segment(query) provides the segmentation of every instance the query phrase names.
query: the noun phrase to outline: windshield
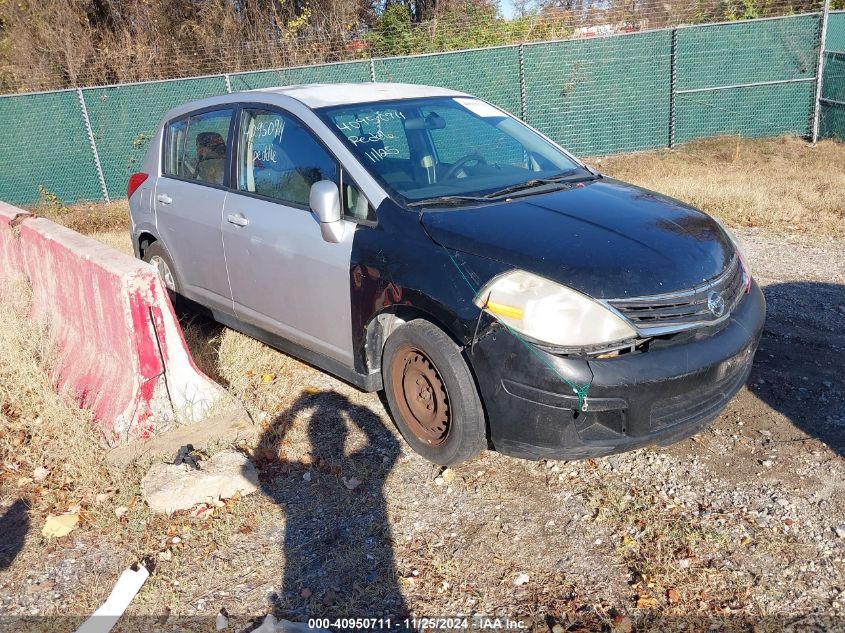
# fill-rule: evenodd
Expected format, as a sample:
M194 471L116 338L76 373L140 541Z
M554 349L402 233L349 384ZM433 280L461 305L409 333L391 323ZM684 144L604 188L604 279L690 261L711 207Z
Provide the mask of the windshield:
M354 152L365 166L392 192L411 202L450 196L482 196L531 181L564 177L583 172L583 168L560 150L514 118L481 100L467 97L438 97L341 106L321 109L320 115Z

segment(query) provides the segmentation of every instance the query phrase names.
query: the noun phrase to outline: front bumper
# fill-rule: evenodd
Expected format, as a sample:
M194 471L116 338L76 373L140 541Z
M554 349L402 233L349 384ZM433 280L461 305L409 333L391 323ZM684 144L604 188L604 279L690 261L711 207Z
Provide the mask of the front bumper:
M754 281L750 290L724 326L713 334L673 345L609 359L561 357L542 351L498 326L474 343L469 354L489 419L491 440L495 449L505 454L532 459L577 459L621 452L652 444L669 444L690 436L715 419L748 378L762 330L765 316L765 299ZM561 377L578 386L589 384L583 412L579 409L577 396Z

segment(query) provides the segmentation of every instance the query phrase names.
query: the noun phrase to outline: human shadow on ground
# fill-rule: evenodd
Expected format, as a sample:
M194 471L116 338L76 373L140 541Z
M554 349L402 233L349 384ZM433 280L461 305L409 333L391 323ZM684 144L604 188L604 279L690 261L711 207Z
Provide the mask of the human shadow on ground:
M400 454L399 443L376 414L333 390L314 394L303 393L262 435L255 456L263 492L284 510L284 570L281 590L273 597L275 616L295 620L317 617L405 617L407 610L398 583L391 532L386 509L384 483ZM293 425L306 424L311 453L303 459L293 461L286 458L287 439ZM351 436L348 425L363 432L363 436L355 434L353 450L347 454L347 444Z
M0 515L0 571L10 566L23 547L30 523L26 505L23 499L18 499Z
M821 440L840 456L845 456L845 285L811 282L790 282L770 285L764 288L767 304L767 319L749 383L749 390L773 409L788 417L793 424L807 434Z

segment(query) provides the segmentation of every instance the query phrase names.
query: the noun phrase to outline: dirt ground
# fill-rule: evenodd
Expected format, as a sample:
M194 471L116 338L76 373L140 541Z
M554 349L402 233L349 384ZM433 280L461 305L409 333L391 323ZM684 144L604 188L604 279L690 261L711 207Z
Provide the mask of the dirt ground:
M486 615L515 618L531 631L705 630L715 625L749 629L845 630L845 240L836 232L784 227L736 229L769 305L767 325L749 382L710 428L680 444L580 462L526 462L491 453L446 472L413 454L395 430L377 394L367 394L232 331L188 316L184 329L198 363L246 406L262 431L257 446L243 446L260 470L262 490L198 517L187 511L168 517L151 515L136 495L141 467L86 491L72 488L64 497L45 489L62 487L49 476L39 493L32 480L36 463L17 460L12 450L0 454L0 528L8 545L0 545L0 612L8 617L53 616L53 630L68 630L103 600L124 568L146 555L157 559L156 569L127 612L136 617L153 616L159 625L185 626L193 616L199 630L213 630L213 618L222 607L232 616L230 630L243 630L250 619L271 612L287 618ZM46 514L80 502L89 519L67 537L51 541L39 536ZM117 247L128 245L119 228L107 226L97 235ZM767 172L755 168L748 185L762 187Z

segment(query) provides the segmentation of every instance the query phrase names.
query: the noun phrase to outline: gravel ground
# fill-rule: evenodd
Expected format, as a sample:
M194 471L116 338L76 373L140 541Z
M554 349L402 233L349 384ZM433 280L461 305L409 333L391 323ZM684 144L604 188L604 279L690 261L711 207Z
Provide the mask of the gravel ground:
M547 632L558 622L564 630L701 629L716 622L760 630L809 627L815 622L825 630L845 630L845 386L842 360L845 344L845 240L781 235L755 230L738 231L769 304L769 319L749 383L710 428L679 445L578 462L527 462L489 453L459 468L442 471L412 453L397 434L376 395L363 393L297 362L286 379L303 388L284 408L263 420L264 437L253 454L261 473L262 491L222 510L210 528L187 515L166 520L147 517L146 534L158 530L161 537L117 544L105 554L94 530L75 531L63 547L50 545L36 563L0 571L0 611L10 615L66 613L102 599L132 556L159 551L158 568L131 608L131 613L179 616L214 616L222 606L243 619L273 611L287 618L370 616L410 613L418 617L483 614L520 618L531 630Z

